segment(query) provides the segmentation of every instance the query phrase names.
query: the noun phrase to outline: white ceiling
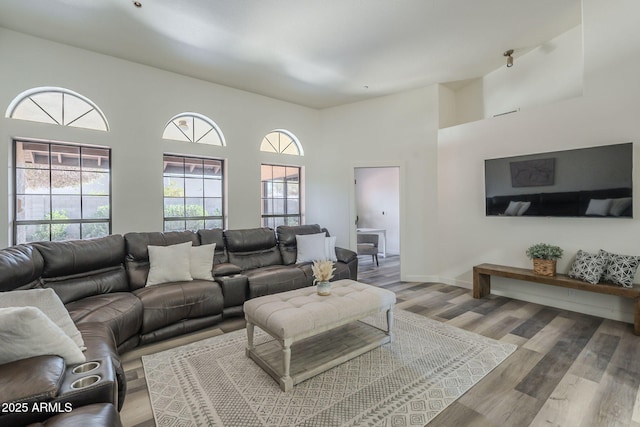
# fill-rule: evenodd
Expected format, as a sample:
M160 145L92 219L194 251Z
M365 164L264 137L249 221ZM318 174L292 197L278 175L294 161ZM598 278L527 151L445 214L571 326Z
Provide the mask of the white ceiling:
M55 41L244 90L316 108L323 108L427 85L479 77L505 64L503 51L513 48L516 67L517 56L580 24L581 20L580 0L141 0L142 8L136 8L131 0L0 0L0 26Z

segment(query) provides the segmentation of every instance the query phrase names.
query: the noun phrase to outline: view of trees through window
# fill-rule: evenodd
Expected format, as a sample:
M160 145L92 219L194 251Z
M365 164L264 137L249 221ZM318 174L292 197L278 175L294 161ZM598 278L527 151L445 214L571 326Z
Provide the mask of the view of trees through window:
M198 230L204 228L223 228L224 223L223 208L223 191L224 187L223 166L223 161L218 159L199 158L174 155L164 155L164 170L163 174L164 190L164 231Z
M270 227L275 229L278 225L301 225L301 204L300 199L301 171L301 167L261 164L261 207L262 225L266 227Z
M14 145L14 181L15 185L14 210L14 243L48 240L54 241L107 236L111 231L111 196L110 149L104 148L41 142L15 140Z

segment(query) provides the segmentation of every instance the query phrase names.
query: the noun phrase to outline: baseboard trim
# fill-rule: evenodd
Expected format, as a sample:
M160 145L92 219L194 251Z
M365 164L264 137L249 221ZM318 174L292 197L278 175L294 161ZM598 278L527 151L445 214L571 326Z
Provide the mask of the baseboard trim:
M567 294L567 289L534 283L495 277L492 281L492 294L561 309L629 323L633 323L634 316L632 303L629 299L610 295L604 295L578 290L571 290L571 298ZM447 278L440 278L442 283L469 289L473 289L473 284L470 282ZM583 300L578 303L574 300Z
M438 276L424 275L426 276L420 275L406 275L405 277L401 278L401 281L410 282L440 282L440 278Z
M473 289L473 284L470 282L460 280L456 279L444 278L441 277L439 280L440 283L443 283L448 285L457 286L463 288L469 289Z
M589 302L578 302L567 299L568 296L561 294L560 288L528 282L516 281L503 278L492 278L492 294L560 309L567 310L628 323L633 323L634 315L632 302L625 298L608 295L603 295L577 290L572 290L572 298L585 300ZM436 282L468 289L473 289L472 282L451 278L429 275L408 275L401 280L411 282ZM509 286L509 282L513 282L513 286ZM603 304L598 304L599 300Z

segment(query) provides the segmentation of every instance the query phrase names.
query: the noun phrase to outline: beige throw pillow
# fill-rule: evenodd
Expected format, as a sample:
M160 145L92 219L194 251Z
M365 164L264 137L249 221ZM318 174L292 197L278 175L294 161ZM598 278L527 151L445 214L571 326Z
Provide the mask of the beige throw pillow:
M326 233L321 233L302 235L296 235L297 255L296 263L310 262L320 260L328 260L337 261L335 250L336 237L326 237Z
M214 280L212 272L213 266L213 261L215 252L216 244L207 244L209 245L192 246L190 249L190 273L193 279L206 280L212 281Z
M71 318L66 308L58 296L52 288L45 289L35 289L0 292L0 308L32 306L38 308L52 321L63 330L65 334L73 340L80 349L84 351L86 349L82 335Z
M85 362L86 358L80 349L70 337L37 307L10 307L8 308L0 308L0 354L0 364L8 363L17 360L44 355L56 355L63 358L68 366Z
M177 244L166 246L148 246L150 269L147 279L146 286L150 286L170 282L191 281L192 277L190 273L190 250L192 246L192 242Z

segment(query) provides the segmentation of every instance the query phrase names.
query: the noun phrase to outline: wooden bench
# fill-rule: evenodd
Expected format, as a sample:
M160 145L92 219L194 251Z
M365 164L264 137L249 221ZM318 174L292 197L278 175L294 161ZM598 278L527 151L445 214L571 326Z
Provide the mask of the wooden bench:
M628 288L612 284L605 283L593 284L571 278L563 274L558 274L555 276L544 276L535 274L532 269L528 269L492 264L481 264L473 267L473 298L482 298L490 294L491 290L491 281L490 276L496 276L573 289L630 298L634 299L634 333L640 336L640 284L634 284L633 288Z

